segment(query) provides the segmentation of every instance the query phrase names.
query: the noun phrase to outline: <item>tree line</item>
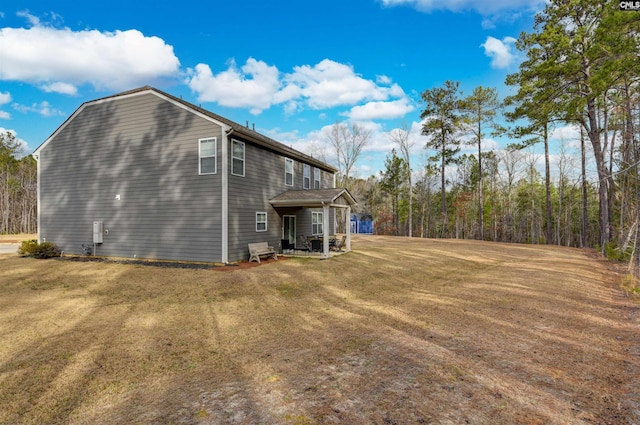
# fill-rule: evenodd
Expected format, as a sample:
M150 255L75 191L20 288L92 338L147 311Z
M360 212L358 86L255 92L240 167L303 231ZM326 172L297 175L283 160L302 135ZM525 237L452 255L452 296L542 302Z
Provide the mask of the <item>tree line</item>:
M37 233L37 167L35 159L31 155L23 156L22 146L13 133L8 131L0 134L0 234Z
M582 247L596 247L611 256L627 260L637 273L639 253L640 187L640 96L640 13L622 10L618 1L586 0L571 1L551 0L536 17L532 32L521 34L515 45L525 56L517 72L507 76L506 82L514 94L499 100L496 88L477 87L468 95L462 94L458 81L447 81L441 86L425 90L421 95L424 107L421 113L425 160L420 164L411 164L408 151L415 142L406 126L389 134L396 147L389 153L382 173L367 179L354 179L342 173L344 183L364 201L362 208L373 214L376 233L412 236L470 238L508 242L555 244ZM552 147L558 159L552 176L549 134L559 127L579 128L579 152L572 153L566 145ZM482 145L489 137L502 137L512 141L503 151L488 150ZM538 145L544 153L544 172L539 172L536 166L537 157L530 149ZM464 144L472 145L474 154L461 153ZM337 123L343 130L350 127Z

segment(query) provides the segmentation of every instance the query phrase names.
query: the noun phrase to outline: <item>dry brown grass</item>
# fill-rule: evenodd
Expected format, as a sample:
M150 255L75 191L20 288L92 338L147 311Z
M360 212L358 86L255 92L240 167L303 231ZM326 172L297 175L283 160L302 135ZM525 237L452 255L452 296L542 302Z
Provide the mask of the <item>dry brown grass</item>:
M0 234L0 243L19 243L25 240L36 239L37 239L37 234Z
M541 246L506 245L468 241L368 237L354 239L354 252L328 260L291 259L223 274L208 270L162 269L137 265L26 259L11 255L0 256L0 424L608 424L636 424L638 388L638 304L624 296L612 271L589 251Z

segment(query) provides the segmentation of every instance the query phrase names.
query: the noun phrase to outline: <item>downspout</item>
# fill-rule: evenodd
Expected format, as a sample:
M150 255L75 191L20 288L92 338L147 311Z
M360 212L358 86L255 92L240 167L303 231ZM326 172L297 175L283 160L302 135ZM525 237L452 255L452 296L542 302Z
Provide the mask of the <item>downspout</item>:
M228 183L229 157L228 153L229 137L233 132L233 128L231 128L227 131L223 131L222 136L222 145L221 149L222 153L221 172L221 253L221 259L224 264L229 264L229 258L228 254L229 248L228 244L229 238L229 216Z
M37 182L36 180L37 200L37 231L38 243L42 243L41 236L41 205L40 176L41 168L40 159L40 155L39 153L32 156L36 159L37 167Z

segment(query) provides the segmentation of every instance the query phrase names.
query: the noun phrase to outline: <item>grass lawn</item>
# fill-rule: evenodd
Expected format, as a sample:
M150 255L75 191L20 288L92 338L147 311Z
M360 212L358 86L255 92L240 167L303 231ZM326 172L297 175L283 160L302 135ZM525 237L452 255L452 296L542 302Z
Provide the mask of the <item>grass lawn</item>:
M610 424L638 424L640 385L640 310L637 302L624 294L620 277L591 251L545 246L506 245L473 241L410 239L372 236L354 238L354 252L327 260L292 258L228 272L151 267L142 265L19 258L16 254L0 256L0 424Z

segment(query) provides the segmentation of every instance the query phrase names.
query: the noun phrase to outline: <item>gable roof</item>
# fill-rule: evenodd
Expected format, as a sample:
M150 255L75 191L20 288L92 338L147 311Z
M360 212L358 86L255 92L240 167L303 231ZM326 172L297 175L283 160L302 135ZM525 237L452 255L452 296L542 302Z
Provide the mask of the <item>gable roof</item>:
M36 157L57 134L63 130L70 121L82 111L85 107L89 105L112 101L116 99L150 93L166 100L218 124L225 128L228 135L235 134L251 142L297 160L304 162L332 173L339 171L334 167L309 155L303 153L275 140L257 132L254 130L207 110L203 108L150 86L145 86L94 100L85 102L55 130L53 134L38 147L33 153Z
M323 205L338 206L351 206L356 204L355 200L348 190L344 188L330 188L326 189L294 190L287 191L273 198L269 202L275 207L322 207ZM344 203L337 202L341 199Z

